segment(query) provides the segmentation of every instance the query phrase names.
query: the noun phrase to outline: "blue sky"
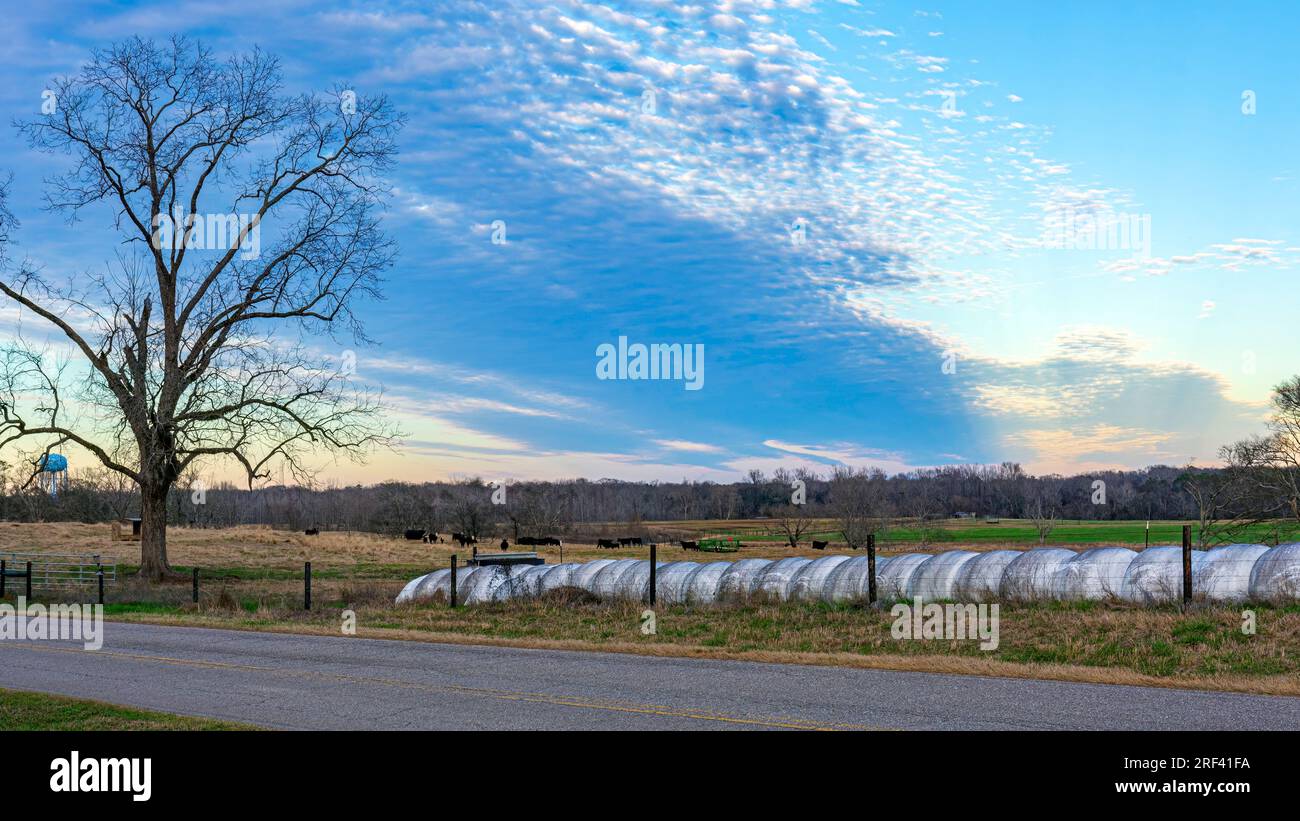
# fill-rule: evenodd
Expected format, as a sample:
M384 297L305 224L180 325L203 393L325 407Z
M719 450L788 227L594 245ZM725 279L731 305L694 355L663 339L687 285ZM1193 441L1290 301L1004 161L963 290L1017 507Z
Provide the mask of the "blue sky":
M1296 372L1293 281L1300 258L1297 14L1287 3L1190 4L1175 15L1166 3L876 3L870 2L350 3L50 3L7 10L11 46L0 57L3 120L35 116L48 77L74 72L91 49L131 35L193 34L221 53L261 46L281 57L290 89L322 92L337 85L389 96L408 117L385 224L401 249L383 300L363 310L376 345L356 348L358 379L382 386L410 440L399 452L335 471L343 481L446 476L735 479L751 468L877 465L891 472L938 464L1016 460L1038 473L1212 461L1219 445L1259 429L1271 385ZM8 127L0 133L0 166L12 170L22 249L53 275L101 267L113 236L82 224L74 231L34 206L51 159L30 153ZM596 379L597 347L622 337L641 343L703 344L705 385ZM1148 222L1150 245L1100 250L1053 248L1043 231L1061 213ZM505 243L492 243L495 222L505 224Z

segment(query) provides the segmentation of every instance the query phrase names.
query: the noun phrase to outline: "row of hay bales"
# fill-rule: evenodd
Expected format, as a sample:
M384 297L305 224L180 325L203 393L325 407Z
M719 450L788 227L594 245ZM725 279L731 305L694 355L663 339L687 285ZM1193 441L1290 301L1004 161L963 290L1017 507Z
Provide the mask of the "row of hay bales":
M1122 547L1100 547L1079 552L1061 548L1042 548L1025 551L999 550L978 553L963 550L877 558L877 590L880 601L920 598L928 600L982 601L1115 599L1148 604L1182 597L1182 550L1178 547L1154 547L1138 552ZM657 600L663 603L711 604L749 600L836 602L866 600L868 593L868 557L835 555L821 558L745 559L733 562L659 562L657 569ZM649 561L603 559L582 563L528 566L493 566L461 568L457 581L459 601L468 604L536 597L564 588L578 588L602 600L647 601L650 571ZM1213 601L1300 600L1300 542L1272 547L1250 544L1234 544L1192 553L1194 595ZM446 568L414 579L398 594L397 603L449 597L450 571Z

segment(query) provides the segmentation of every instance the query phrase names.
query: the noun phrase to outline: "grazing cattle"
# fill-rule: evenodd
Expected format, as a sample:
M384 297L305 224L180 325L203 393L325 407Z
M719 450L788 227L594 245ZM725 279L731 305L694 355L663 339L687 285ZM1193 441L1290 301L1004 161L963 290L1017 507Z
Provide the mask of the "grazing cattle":
M562 540L556 537L543 537L536 539L536 545L548 546L562 546Z
M697 541L682 541L681 543L683 550L697 550L699 549Z
M824 550L828 545L828 541L819 541L813 540L812 545L813 549L820 550Z
M499 546L501 551L505 551L509 549L509 544L508 540L502 539Z
M407 529L405 532L405 540L425 540L426 538L427 531L422 529Z
M476 545L479 541L475 538L461 533L453 533L451 537L453 541L457 542L462 547L472 544Z
M619 547L619 543L614 540L608 539L598 539L597 543L599 548L615 549Z
M624 538L619 538L618 541L620 546L631 546L635 545L638 546L643 544L643 541L641 537L628 537Z
M516 537L516 544L522 546L535 546L537 542L536 538L529 536Z
M315 528L305 529L304 533L305 535L312 536L319 535L319 529Z

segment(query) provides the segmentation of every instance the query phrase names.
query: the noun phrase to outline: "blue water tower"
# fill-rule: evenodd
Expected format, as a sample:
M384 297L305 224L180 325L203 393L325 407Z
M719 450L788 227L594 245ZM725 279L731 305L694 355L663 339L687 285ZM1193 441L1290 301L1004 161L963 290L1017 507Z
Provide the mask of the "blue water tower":
M41 458L38 463L39 480L42 488L47 490L52 498L57 499L60 487L66 487L68 462L65 456L55 453L49 453Z

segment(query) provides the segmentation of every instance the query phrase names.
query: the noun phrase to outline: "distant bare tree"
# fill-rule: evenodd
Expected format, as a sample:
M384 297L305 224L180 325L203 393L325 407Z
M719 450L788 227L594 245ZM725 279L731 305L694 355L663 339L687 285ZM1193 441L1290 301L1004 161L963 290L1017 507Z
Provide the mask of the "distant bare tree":
M41 454L72 442L140 486L142 519L141 574L155 580L170 574L166 548L167 498L174 484L197 460L230 459L242 467L250 485L283 468L300 481L311 477L313 455L329 453L360 458L374 446L392 443L393 432L380 418L378 397L354 386L348 366L308 348L300 334L345 332L366 341L353 309L358 301L378 295L381 274L391 263L394 251L378 224L386 191L378 181L390 163L400 120L383 97L367 99L341 88L324 97L283 95L277 60L258 50L222 62L199 44L178 38L162 44L136 38L93 53L77 75L53 81L56 109L49 115L19 125L32 148L73 159L66 172L47 180L47 206L73 218L106 205L114 214L112 229L127 247L104 273L47 279L30 266L0 273L0 290L24 315L39 319L80 362L74 374L65 371L47 343L16 340L0 351L0 447L31 439L36 449L26 455L35 469ZM81 384L72 403L63 382L71 377ZM0 218L0 241L6 242L12 218Z
M488 504L470 494L464 494L452 503L449 510L449 522L455 531L476 539L485 534L487 529L491 522L492 512Z
M888 528L890 507L883 488L885 477L881 471L856 470L844 467L836 469L831 482L831 508L842 537L851 549L859 549L867 545L867 536L875 536L877 542L882 541Z
M505 514L510 524L514 540L522 536L553 536L566 534L572 526L572 502L561 489L542 483L529 483L508 488L508 502L505 508Z
M920 546L925 546L939 538L942 528L938 518L943 508L942 500L938 499L932 478L928 473L917 473L917 486L914 492L908 495L905 502L907 511L913 520Z
M1045 544L1047 538L1054 529L1060 512L1059 504L1056 493L1050 489L1038 489L1031 493L1025 504L1025 517L1030 520L1036 531L1040 545Z
M88 484L92 485L104 500L115 518L125 518L138 503L138 486L128 477L118 472L105 467L100 466L86 469L82 471L83 480Z
M797 505L791 504L779 508L775 515L776 526L784 536L789 547L797 550L799 542L812 525L812 521L808 516L804 505Z

